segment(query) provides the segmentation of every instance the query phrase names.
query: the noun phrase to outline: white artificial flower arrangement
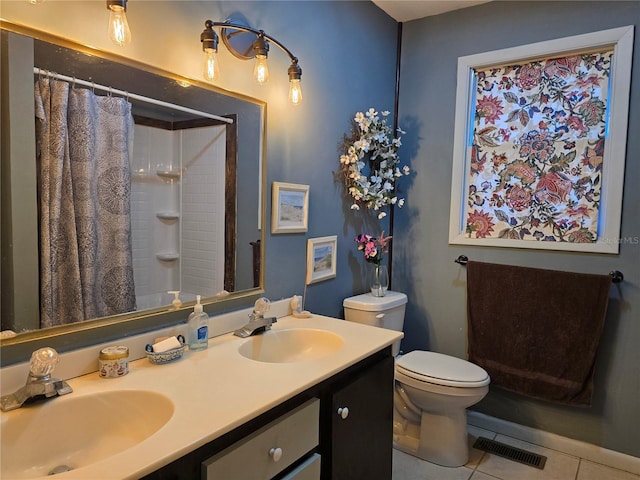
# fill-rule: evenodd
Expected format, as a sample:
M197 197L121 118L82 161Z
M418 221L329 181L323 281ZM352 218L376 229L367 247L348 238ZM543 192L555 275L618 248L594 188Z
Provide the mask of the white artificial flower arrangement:
M346 153L340 156L341 172L344 178L347 192L353 199L352 210L359 210L361 206L377 211L386 206L395 205L401 208L404 204L404 199L397 196L395 186L396 178L411 174L409 167L399 165L398 149L401 145L401 137L394 138L392 129L386 122L389 111L383 111L380 117L374 108L370 108L366 113L356 112L354 119L354 128L352 136L345 139L345 149ZM386 217L386 212L378 212L378 219ZM398 128L398 133L403 134L407 133ZM363 171L368 166L369 175Z

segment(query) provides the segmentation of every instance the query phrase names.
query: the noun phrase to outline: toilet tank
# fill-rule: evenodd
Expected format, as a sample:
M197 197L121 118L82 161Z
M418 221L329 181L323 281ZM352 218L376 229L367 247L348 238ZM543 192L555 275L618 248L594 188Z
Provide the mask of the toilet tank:
M398 331L402 331L403 327L407 297L405 294L399 292L387 291L385 297L376 297L368 293L355 296L344 299L343 304L345 315L345 320ZM399 353L400 341L396 341L392 346L392 353L395 357Z

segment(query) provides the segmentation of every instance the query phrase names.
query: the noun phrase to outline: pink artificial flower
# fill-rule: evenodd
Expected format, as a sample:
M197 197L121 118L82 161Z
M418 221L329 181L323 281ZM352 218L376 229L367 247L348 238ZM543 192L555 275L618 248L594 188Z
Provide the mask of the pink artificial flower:
M363 251L365 259L368 262L379 264L381 263L383 256L388 250L388 242L391 240L392 236L385 237L383 231L379 238L374 237L369 234L360 234L355 237L354 240L358 245L357 247L359 251Z

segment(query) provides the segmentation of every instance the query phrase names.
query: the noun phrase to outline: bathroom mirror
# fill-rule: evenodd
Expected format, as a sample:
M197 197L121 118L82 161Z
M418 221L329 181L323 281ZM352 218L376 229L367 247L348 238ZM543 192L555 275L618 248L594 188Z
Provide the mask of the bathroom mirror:
M197 294L201 294L209 312L214 313L251 305L263 289L264 232L261 227L264 215L264 157L264 139L266 107L264 102L223 90L118 56L73 43L45 33L3 22L2 27L2 277L2 329L19 331L16 337L2 339L0 353L3 365L27 359L32 351L45 344L63 351L161 327L185 319ZM113 95L111 90L129 92L135 126L130 170L132 262L136 304L129 311L41 329L39 321L39 225L35 157L35 120L21 106L33 104L34 83L44 76L58 80L68 77L71 89L86 88L98 95ZM193 166L214 141L219 143L217 174L199 175ZM186 252L190 245L209 241L212 236L216 243L202 257ZM199 285L188 274L197 277L199 271L216 271L217 280ZM185 236L187 221L196 218L198 234L190 238ZM201 203L191 207L185 197L203 194ZM170 290L180 291L181 306L175 308ZM204 117L190 110L230 119L231 123ZM24 69L32 70L27 82L16 88L17 79L26 78ZM136 100L134 96L158 100L162 105ZM201 132L205 140L193 139L192 132ZM164 104L178 105L188 110L167 108ZM206 178L204 184L195 185L196 177ZM35 66L49 73L33 73ZM206 209L214 203L217 209Z

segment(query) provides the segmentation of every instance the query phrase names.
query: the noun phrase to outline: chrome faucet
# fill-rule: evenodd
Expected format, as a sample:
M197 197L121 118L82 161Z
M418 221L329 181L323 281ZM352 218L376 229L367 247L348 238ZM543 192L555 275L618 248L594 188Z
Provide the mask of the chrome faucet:
M261 297L256 301L253 312L249 316L249 322L241 328L235 331L234 335L244 338L261 333L271 329L272 324L277 322L276 317L264 317L264 314L270 309L270 303L267 298Z
M234 335L241 337L247 337L261 333L271 329L272 324L277 322L277 317L265 317L260 313L253 312L253 313L249 315L249 322L241 328L235 331Z
M32 353L30 364L30 370L25 386L13 393L0 397L0 408L4 411L8 411L22 407L24 403L33 400L40 398L48 398L67 394L73 391L66 381L50 377L59 359L57 352L52 348L48 347L44 347Z

